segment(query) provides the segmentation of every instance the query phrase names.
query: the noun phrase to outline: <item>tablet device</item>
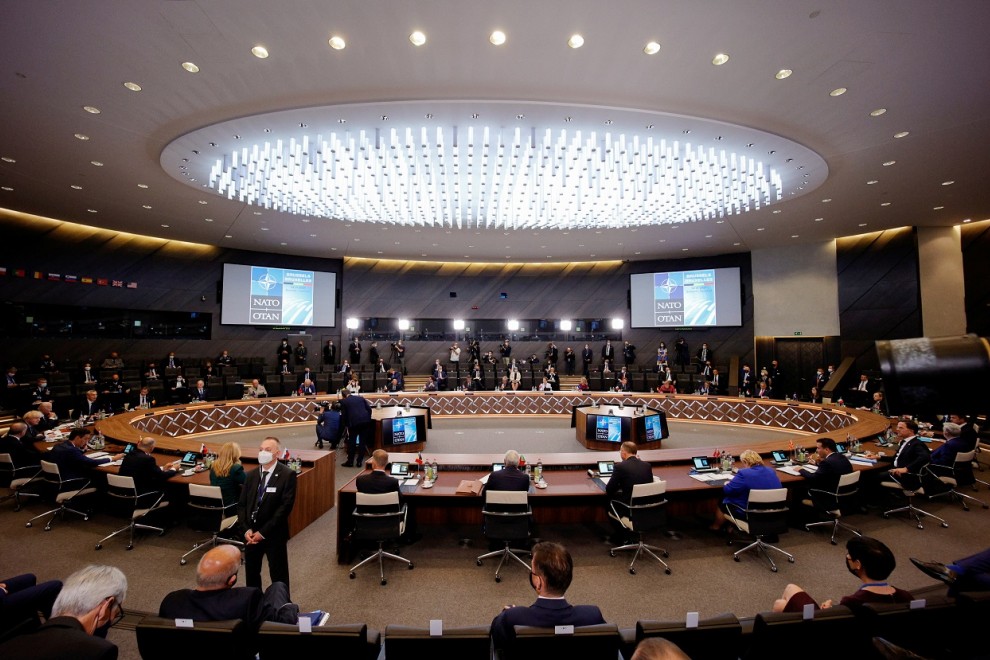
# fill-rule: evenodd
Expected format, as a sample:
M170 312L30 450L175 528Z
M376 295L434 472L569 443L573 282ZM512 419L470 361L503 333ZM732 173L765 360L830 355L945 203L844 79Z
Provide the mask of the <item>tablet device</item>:
M503 469L504 467L504 463L492 463L491 469L492 473Z
M841 454L845 454L847 453L847 449L845 443L838 443L837 441L836 445L836 449L837 453Z
M400 478L406 478L409 474L409 462L392 462L390 469L390 474L395 477Z
M186 452L183 457L180 461L180 465L185 468L190 468L195 467L197 463L198 455L196 452Z
M609 477L613 474L614 468L614 461L598 461L598 471L601 478Z
M698 456L692 458L694 472L715 472L718 468L712 465L709 458L706 456Z
M776 465L782 465L788 463L789 459L787 453L783 451L779 450L773 450L772 453L772 463Z
M123 451L124 455L129 454L135 449L136 445L132 443L128 443L125 447Z

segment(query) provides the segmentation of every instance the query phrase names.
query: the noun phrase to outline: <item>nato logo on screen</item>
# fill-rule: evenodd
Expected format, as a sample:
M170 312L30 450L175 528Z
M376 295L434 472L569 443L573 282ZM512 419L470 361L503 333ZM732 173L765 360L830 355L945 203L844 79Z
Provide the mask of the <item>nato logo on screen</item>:
M256 324L274 324L313 325L314 273L309 271L251 266L250 322Z

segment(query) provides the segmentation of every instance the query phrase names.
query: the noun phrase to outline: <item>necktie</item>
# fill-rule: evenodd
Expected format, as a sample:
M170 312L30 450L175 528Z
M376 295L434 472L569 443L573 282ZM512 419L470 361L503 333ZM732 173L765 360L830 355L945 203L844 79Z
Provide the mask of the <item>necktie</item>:
M269 472L262 471L260 477L260 478L257 496L257 501L259 505L263 498L265 491L267 474L268 476Z

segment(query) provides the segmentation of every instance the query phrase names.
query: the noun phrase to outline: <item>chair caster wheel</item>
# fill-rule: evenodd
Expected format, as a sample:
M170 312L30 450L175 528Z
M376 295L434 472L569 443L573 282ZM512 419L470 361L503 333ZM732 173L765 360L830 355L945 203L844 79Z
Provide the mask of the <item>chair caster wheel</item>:
M922 529L923 530L924 528L922 524L918 524L917 527L918 529Z
M27 522L25 525L26 528L31 528L33 526L31 522Z
M669 558L669 552L665 550L661 552L661 556L665 558Z
M477 566L481 566L483 565L483 561L479 559L480 560L476 560L476 564Z
M45 532L50 532L52 528L51 527L50 525L46 525L44 529Z
M740 558L738 556L734 556L733 558L735 562L740 562Z
M101 545L103 544L96 544L95 546L95 550L101 550L103 546Z
M889 514L885 513L881 515L884 519L888 519L889 518Z
M611 557L615 557L616 555L616 554L612 549L611 551L610 549L609 554Z
M635 575L636 574L636 570L634 568L630 568L629 571L629 572L631 575Z
M497 576L496 575L495 580L496 583L500 583L501 582L501 578Z
M385 586L387 583L387 579L382 579L380 583L382 585L380 586Z
M413 570L414 568L414 564L410 562L408 565L407 570Z
M778 568L776 566L772 566L774 567L771 567L772 572L776 573L777 571L778 573Z
M670 575L672 574L672 572L670 568L666 568L665 570L665 574Z
M83 515L83 521L88 521L89 519L89 515L85 515L84 517Z
M134 546L132 545L128 545L126 548L127 551L133 550Z
M795 559L793 558L788 558L788 562L791 563L795 563Z
M353 572L349 573L349 579L354 579L356 578L356 574Z
M187 560L183 558L181 558L179 563L183 566L187 564Z
M833 539L829 542L834 546L835 545L837 545L837 541Z
M950 527L949 526L947 522L942 522L941 525L941 527L946 528Z

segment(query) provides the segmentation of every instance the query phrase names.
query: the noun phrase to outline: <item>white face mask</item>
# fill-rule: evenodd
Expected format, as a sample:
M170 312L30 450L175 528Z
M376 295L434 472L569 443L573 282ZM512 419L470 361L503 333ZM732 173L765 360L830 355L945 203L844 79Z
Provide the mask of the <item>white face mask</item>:
M258 460L259 464L263 466L271 463L274 457L273 453L269 451L265 450L260 450L258 453Z

